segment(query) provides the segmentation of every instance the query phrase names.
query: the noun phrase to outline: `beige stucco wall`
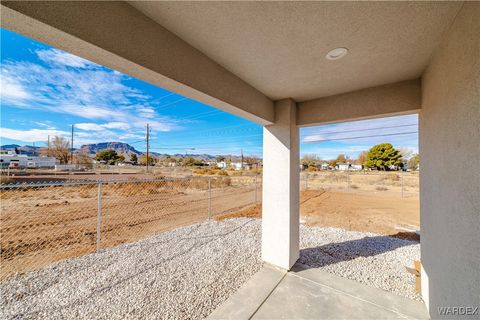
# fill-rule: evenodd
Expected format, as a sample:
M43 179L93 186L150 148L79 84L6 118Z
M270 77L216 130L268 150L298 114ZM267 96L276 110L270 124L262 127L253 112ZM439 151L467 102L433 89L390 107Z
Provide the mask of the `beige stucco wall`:
M296 103L291 99L283 99L275 103L275 124L263 127L263 184L262 207L262 259L268 263L284 269L290 269L299 257L299 159L299 128L295 125L296 113Z
M421 86L420 79L404 81L332 96L317 99L298 103L297 124L300 126L308 126L332 123L337 122L349 121L396 115L415 113L419 111L421 107Z
M422 81L422 109L420 114L421 194L421 256L423 267L422 290L432 318L440 318L438 307L480 307L480 3L465 3L452 26L434 55ZM480 318L480 313L475 316L462 316L461 319ZM450 317L457 319L459 315Z

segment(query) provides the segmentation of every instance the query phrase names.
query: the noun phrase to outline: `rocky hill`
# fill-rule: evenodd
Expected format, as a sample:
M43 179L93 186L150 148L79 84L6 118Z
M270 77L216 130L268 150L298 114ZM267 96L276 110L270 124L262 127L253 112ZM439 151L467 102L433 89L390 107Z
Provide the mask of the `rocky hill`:
M143 152L137 150L133 147L127 143L117 142L104 142L100 143L82 145L79 152L84 152L90 156L95 157L96 153L102 150L109 149L115 150L118 154L122 154L126 156L130 156L131 154L135 154L139 156L143 155Z
M41 147L25 145L26 146L22 146L15 144L12 144L8 145L4 145L0 146L0 150L7 151L13 151L19 153L17 154L22 154L30 156L39 155Z

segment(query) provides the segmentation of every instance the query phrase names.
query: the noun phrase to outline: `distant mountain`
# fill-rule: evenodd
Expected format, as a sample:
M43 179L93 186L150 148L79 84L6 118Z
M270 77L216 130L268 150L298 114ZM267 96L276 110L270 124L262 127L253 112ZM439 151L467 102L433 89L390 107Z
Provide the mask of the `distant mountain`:
M130 156L131 154L135 154L139 156L143 155L144 153L135 149L135 148L131 146L127 143L117 142L102 142L102 143L82 145L78 152L84 152L93 158L97 152L107 149L115 150L118 154L122 154L126 156Z
M0 146L0 150L9 151L16 151L19 153L17 154L22 154L30 156L39 155L41 147L33 146L27 146L29 145L22 146L15 144L11 144L9 145L4 145Z
M126 156L127 161L132 153L142 157L145 153L137 150L132 146L127 143L119 142L101 142L103 143L89 144L81 145L80 149L74 149L74 153L83 152L93 158L97 152L107 149L115 150L118 154L122 154ZM190 153L184 154L179 153L171 155L164 153L150 152L151 155L155 157L162 158L169 156L181 159L187 157L191 157L197 160L211 161L215 159L215 156L208 154L194 154ZM6 145L0 146L0 150L13 151L17 150L21 154L25 154L31 156L40 154L41 147L27 146L28 145L22 146L15 144ZM240 161L240 156L228 155L224 158L233 161Z

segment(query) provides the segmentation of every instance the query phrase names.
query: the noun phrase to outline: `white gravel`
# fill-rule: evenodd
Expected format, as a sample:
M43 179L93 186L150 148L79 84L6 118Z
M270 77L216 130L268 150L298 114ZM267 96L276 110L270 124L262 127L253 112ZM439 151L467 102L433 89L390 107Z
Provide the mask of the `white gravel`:
M261 234L261 220L241 218L218 222L212 221L177 229L136 243L123 245L103 252L61 262L37 271L11 277L0 283L0 319L20 318L25 319L41 318L45 319L72 318L91 319L122 319L126 318L153 319L204 318L261 268L260 248ZM414 259L419 259L419 243L372 234L329 228L312 228L301 226L301 252L299 262L314 267L373 286L415 299L420 299L414 292L414 277L406 272L404 266L412 264Z

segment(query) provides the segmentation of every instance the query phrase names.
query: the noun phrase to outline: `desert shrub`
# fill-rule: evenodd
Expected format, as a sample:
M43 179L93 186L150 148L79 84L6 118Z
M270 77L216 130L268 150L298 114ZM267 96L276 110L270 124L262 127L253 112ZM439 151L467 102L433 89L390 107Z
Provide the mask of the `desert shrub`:
M3 184L10 184L15 183L15 179L14 179L11 177L0 175L0 183Z
M350 188L355 189L359 189L359 186L358 186L354 184L350 185Z
M262 169L260 168L254 168L248 171L250 173L248 174L255 175L261 175L262 173Z
M193 169L192 173L195 174L202 175L207 174L207 173L209 169L205 169L201 168L203 169Z
M224 176L228 176L228 173L227 172L223 170L219 170L217 173L217 175Z
M400 181L400 176L396 173L390 173L385 176L385 177L386 180L391 181L395 181L393 182Z
M375 189L378 191L386 191L389 189L387 187L383 186L377 186Z

